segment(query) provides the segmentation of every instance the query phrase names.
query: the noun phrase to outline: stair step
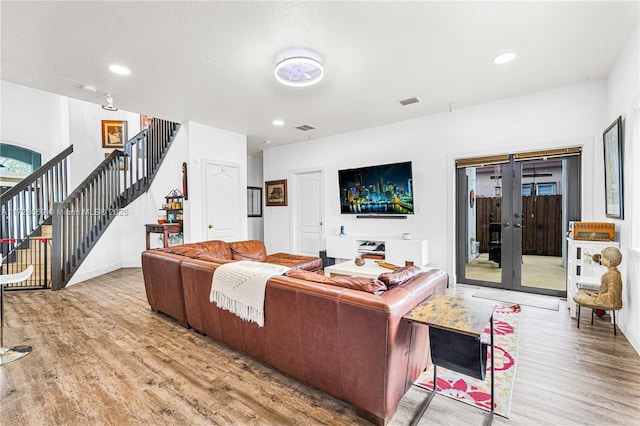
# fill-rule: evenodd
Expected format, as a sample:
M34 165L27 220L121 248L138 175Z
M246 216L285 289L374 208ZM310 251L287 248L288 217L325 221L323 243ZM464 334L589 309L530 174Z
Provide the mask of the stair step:
M51 238L52 236L52 225L42 225L41 228L41 237L44 238Z

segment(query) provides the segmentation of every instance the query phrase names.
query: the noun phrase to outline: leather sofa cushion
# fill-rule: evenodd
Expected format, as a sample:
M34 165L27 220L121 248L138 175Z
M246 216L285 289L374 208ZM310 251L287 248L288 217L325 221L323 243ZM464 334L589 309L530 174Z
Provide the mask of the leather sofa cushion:
M224 241L218 240L211 240L198 243L196 243L202 250L198 258L203 258L201 257L205 255L212 258L221 259L232 260L232 252L230 247L228 243Z
M396 286L400 285L423 272L421 268L415 265L413 266L407 266L403 267L391 272L387 272L379 275L378 279L381 281L390 289Z
M233 260L250 260L263 262L267 259L266 249L263 242L256 240L248 240L244 241L233 242L229 243Z
M313 282L337 286L355 290L365 291L371 293L378 293L386 290L387 288L385 284L376 278L352 277L329 277L305 270L299 269L292 269L283 274L286 276Z
M319 271L322 267L322 260L318 257L297 255L285 253L277 253L266 256L266 262L269 263L307 270L308 271Z
M231 259L224 259L208 255L205 253L200 255L197 258L197 260L201 260L214 263L221 264L230 263L234 261Z
M185 245L180 245L163 249L162 251L173 254L185 256L185 257L196 258L203 252L202 248L195 244L183 244Z

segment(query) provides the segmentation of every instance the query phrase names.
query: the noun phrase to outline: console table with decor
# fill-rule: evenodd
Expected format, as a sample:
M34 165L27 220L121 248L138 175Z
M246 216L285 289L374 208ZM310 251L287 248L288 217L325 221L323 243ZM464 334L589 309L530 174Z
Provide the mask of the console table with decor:
M174 234L181 233L183 230L182 223L164 223L160 224L156 223L156 224L145 224L146 232L146 249L149 250L150 248L150 233L156 233L163 234L163 248L169 247L169 234Z
M485 380L487 365L487 349L489 345L492 349L490 374L491 386L491 407L487 425L491 424L494 411L494 365L493 346L494 342L493 317L495 306L482 302L470 299L463 299L446 295L436 295L428 298L405 315L403 319L412 322L429 326L429 337L433 370L433 390L423 403L411 424L413 426L419 422L437 391L437 367L440 366L477 379ZM488 323L490 331L490 344L484 343L480 340Z

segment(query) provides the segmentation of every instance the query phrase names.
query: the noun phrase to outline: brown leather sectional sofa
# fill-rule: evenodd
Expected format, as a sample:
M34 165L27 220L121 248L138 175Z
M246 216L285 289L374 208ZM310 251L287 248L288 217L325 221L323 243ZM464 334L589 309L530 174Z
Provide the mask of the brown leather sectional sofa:
M210 302L209 297L213 275L219 264L212 261L193 258L157 250L150 250L142 253L144 278L150 305L203 333L242 351L306 383L354 405L359 415L377 424L384 424L393 416L400 400L430 361L427 327L402 320L402 316L432 294L444 294L448 279L446 272L436 269L423 271L416 267L383 277L385 285L374 279L363 288L369 291L356 290L365 281L346 278L331 279L302 271L272 278L267 282L265 298L264 328L242 319ZM179 298L167 284L179 280L184 294ZM371 292L371 282L388 290Z
M251 260L277 264L312 271L319 271L322 267L322 260L318 257L293 255L285 253L278 253L267 255L263 242L256 240L249 240L229 243L218 240L184 244L163 249L148 250L142 253L142 265L145 283L145 289L152 311L164 313L176 319L184 326L188 326L181 272L181 263L187 259L198 259L220 264L241 260Z

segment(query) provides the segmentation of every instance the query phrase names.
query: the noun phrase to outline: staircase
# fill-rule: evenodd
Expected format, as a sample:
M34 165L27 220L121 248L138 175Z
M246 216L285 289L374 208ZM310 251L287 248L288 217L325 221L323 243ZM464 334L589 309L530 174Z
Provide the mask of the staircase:
M49 216L50 210L55 202L63 200L67 195L67 160L74 147L70 146L37 170L0 196L1 219L0 224L0 251L2 258L1 274L19 273L30 264L34 265L35 271L26 282L5 285L5 289L22 288L47 288L50 284L51 247L50 228L46 230L46 225L51 223Z
M64 167L56 172L55 181L64 187L56 192L56 196L32 203L33 194L44 191L43 180L33 177L49 163L24 180L18 185L2 195L2 221L0 230L3 262L0 274L20 272L30 264L34 265L35 272L28 281L6 289L44 288L61 289L66 285L113 220L120 214L120 210L146 192L154 178L177 131L179 124L163 120L154 119L147 130L143 130L125 144L123 150L114 150L70 195L66 195L66 158L72 151L72 146L64 157ZM25 220L14 213L17 206L31 209L38 214ZM4 196L10 192L11 198Z

